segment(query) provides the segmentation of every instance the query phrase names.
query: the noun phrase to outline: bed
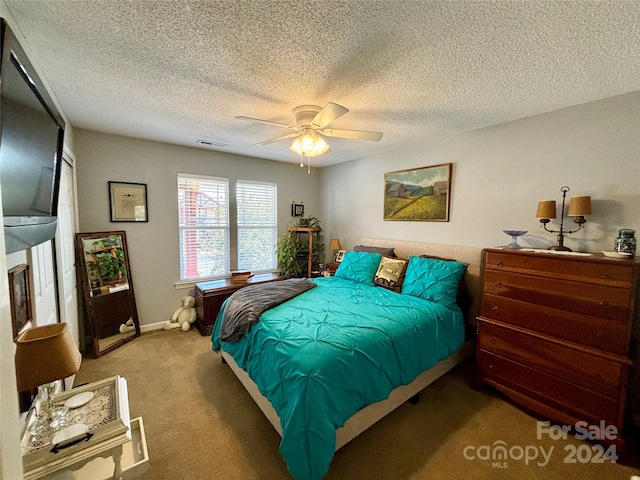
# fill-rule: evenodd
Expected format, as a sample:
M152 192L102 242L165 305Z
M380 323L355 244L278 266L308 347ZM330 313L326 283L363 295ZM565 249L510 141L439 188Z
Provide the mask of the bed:
M424 265L424 260L410 260L402 292L384 288L365 281L372 264L380 263L380 254L362 253L357 257L356 270L366 263L368 267L354 274L341 266L335 277L312 279L317 286L263 313L257 323L236 342L220 341L220 328L224 314L223 306L212 335L213 349L219 352L282 437L280 451L292 476L297 480L320 479L326 474L335 451L408 399L414 396L473 352L472 341L465 338L466 323L463 313L456 303L457 281L452 295L450 285L436 302L411 293L411 286L421 282L421 270L411 265ZM463 266L462 275L473 278L480 255L478 250L471 253L474 263L446 262ZM407 258L414 253L431 253L420 243L406 249ZM345 260L353 260L357 256L348 253Z

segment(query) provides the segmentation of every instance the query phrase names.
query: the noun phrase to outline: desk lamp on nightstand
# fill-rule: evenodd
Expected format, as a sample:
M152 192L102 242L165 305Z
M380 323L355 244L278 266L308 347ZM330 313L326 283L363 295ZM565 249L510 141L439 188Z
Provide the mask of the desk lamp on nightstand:
M35 436L46 429L57 430L66 424L67 407L55 407L53 403L53 395L55 391L55 382L78 372L81 362L81 355L70 332L66 323L57 323L28 329L16 339L16 348L15 361L18 391L26 391L38 387L40 397L44 397L40 405L41 409L37 419L31 428L31 433Z

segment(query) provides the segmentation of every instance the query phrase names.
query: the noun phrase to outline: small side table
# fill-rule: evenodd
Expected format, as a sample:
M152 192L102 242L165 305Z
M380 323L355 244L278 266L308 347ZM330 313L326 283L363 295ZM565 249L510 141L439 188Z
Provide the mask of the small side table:
M211 336L215 322L221 307L225 300L236 291L246 286L275 281L284 280L284 277L275 274L260 274L252 276L247 282L238 283L234 283L229 279L225 279L196 283L195 286L195 293L197 317L195 323L198 330L202 336Z
M53 444L55 432L45 430L34 442L30 436L29 427L35 416L35 410L33 406L27 417L22 442L22 449L24 469L24 479L29 480L45 477L49 479L103 479L110 478L115 480L128 479L148 469L148 454L142 418L130 420L126 379L116 376L107 379L82 386L60 394L54 397L54 403L62 405L77 394L91 392L93 396L88 402L75 408L70 408L67 416L69 425L86 425L86 433L79 434L75 437ZM112 458L111 462L103 459Z
M340 265L340 262L336 262L332 261L333 262L327 262L325 265L325 271L329 272L331 276L335 275L335 273Z

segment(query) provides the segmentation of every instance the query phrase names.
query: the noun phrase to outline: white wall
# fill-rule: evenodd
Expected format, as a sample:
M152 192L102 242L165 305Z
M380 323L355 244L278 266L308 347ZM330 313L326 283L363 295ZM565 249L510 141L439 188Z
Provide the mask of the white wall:
M545 248L555 243L556 236L542 230L535 214L538 201L547 199L561 202L560 188L565 185L571 188L568 196L591 195L593 212L583 230L565 237L565 244L574 250L596 252L612 249L619 228L640 229L640 91L627 94L450 137L428 140L421 144L322 169L322 217L327 225L326 236L340 238L343 248L352 248L364 236L482 247L505 245L511 239L502 233L502 229L520 229L530 231L518 241L525 246ZM384 172L439 164L453 162L450 222L383 221ZM569 221L564 227L576 225Z
M124 230L126 234L140 325L148 325L167 320L180 305L180 300L184 295L193 294L193 290L176 290L174 283L179 281L179 248L177 206L177 173L185 173L227 177L232 183L236 179L257 180L278 183L278 225L281 232L285 231L291 219L291 202L305 204L305 216L320 216L320 192L318 171L314 170L308 175L305 170L294 164L270 161L196 148L190 148L77 129L74 138L77 163L78 196L80 232ZM110 222L109 209L108 181L147 183L149 223Z

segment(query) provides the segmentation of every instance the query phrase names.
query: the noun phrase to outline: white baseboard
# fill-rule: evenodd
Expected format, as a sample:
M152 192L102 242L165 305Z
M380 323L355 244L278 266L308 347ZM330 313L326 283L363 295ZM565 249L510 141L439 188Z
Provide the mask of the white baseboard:
M161 329L163 329L165 321L161 321L163 322L158 322L151 324L140 325L140 329L141 333Z

